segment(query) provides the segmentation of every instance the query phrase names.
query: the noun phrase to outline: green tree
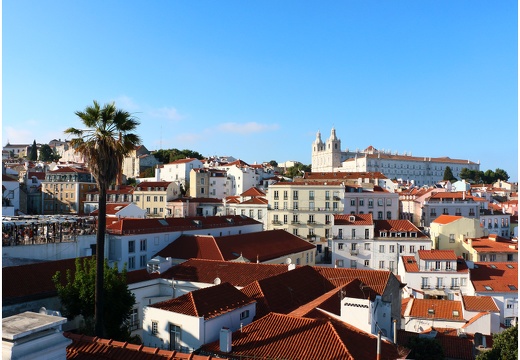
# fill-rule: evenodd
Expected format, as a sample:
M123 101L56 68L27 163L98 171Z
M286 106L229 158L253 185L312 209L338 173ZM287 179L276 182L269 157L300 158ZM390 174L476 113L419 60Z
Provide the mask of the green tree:
M275 160L271 160L269 163L269 165L274 166L272 167L277 167L278 165L278 164Z
M449 166L446 166L444 173L443 180L444 181L448 181L453 182L458 180L454 177L452 170Z
M506 181L510 180L509 179L509 176L507 172L505 170L498 168L496 168L495 173L495 181L501 180Z
M482 353L477 356L476 360L518 360L518 325L513 326L500 333L493 335L493 345L491 350Z
M98 224L96 240L96 250L97 268L95 287L95 335L103 338L104 332L103 320L104 308L103 283L105 235L106 231L106 199L107 189L121 171L123 158L141 142L140 137L136 134L132 133L140 123L127 112L116 108L115 103L105 104L102 108L95 100L92 106L86 107L84 111L77 111L76 114L87 129L67 128L64 133L75 137L70 141L71 147L85 158L88 167L96 181L99 191L98 212Z
M444 353L442 347L438 341L434 338L420 337L418 336L409 338L408 344L405 346L411 350L411 351L408 357L413 359L420 360L444 360Z
M54 153L53 149L47 144L44 144L41 146L39 160L44 161L55 161L59 160L60 157Z
M79 330L86 335L94 335L94 317L95 313L94 296L96 277L96 260L94 256L89 258L76 259L74 272L67 270L64 278L59 271L52 278L58 293L63 309L63 313L69 320L82 315L86 325ZM108 306L103 310L105 333L108 338L121 341L129 341L130 333L127 323L135 301L135 297L128 288L126 266L120 274L115 264L113 268L108 267L108 262L106 259L103 264L104 268L104 291Z
M29 152L28 159L28 160L32 161L36 161L38 157L38 151L36 143L36 141L34 140Z
M301 163L296 163L295 166L287 168L285 173L284 175L288 177L293 178L297 176L301 176L306 172L310 172L311 170L311 166L309 165L305 165Z

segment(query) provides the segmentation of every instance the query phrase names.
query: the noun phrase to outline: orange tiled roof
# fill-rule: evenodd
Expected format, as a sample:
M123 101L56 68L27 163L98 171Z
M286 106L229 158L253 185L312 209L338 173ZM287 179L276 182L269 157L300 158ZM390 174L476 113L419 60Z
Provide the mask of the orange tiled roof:
M377 337L362 331L354 327L331 318L321 318L317 319L303 318L274 313L270 314L246 326L242 330L232 333L232 350L229 356L238 357L251 357L268 359L279 358L290 360L344 359L376 359ZM381 344L381 360L402 358L393 344L383 340ZM226 355L220 352L218 341L203 346L202 350L208 353Z
M373 221L372 214L356 214L352 215L342 214L335 214L334 217L334 225L372 225Z
M462 218L462 216L444 215L440 215L433 221L431 222L433 223L440 224L444 225L458 220Z
M461 321L465 322L462 311L462 306L460 301L448 300L422 299L413 298L409 316L417 318L425 318L438 320ZM428 312L433 309L435 313Z
M286 314L313 300L334 288L335 287L313 268L309 266L303 266L290 271L260 280L255 281L240 290L257 301L257 317L259 318L266 315L270 312L276 312Z
M202 317L206 320L223 314L255 302L228 282L221 284L193 291L176 298L160 302L150 305L150 307L166 310L167 311L179 313L195 317Z
M214 283L215 278L219 277L222 282L228 282L235 286L243 287L255 281L287 272L289 267L287 265L231 262L199 259L191 259L169 269L160 275L162 278L171 279L172 277L179 280L208 283Z
M302 179L297 179L297 181L314 180L331 180L335 179L354 180L369 178L370 179L388 179L383 173L379 172L306 172Z
M518 253L518 243L502 237L492 234L487 237L466 239L466 242L470 242L468 241L471 240L471 247L478 253L487 253L491 252L508 253Z
M261 196L265 196L266 194L262 191L255 187L251 187L240 195L241 196L245 197L250 196L254 197Z
M437 250L431 249L433 250L419 250L418 253L420 259L423 260L457 260L457 257L454 251L455 250Z
M93 360L97 359L112 360L126 359L139 360L181 360L185 359L200 360L208 360L217 359L214 357L182 353L175 351L164 350L157 348L146 347L142 345L137 345L126 342L122 342L66 332L62 334L67 338L71 339L72 343L67 347L66 354L66 358L70 360ZM224 358L218 358L221 360L227 360Z
M418 238L429 238L419 230L413 223L408 220L374 220L375 228L374 230L375 234L379 234L381 231L392 232L416 232Z
M132 203L107 203L106 206L106 215L115 215L120 211L131 204ZM99 209L97 209L90 213L90 215L96 215L99 213Z
M175 164L183 164L195 161L195 160L199 160L195 158L186 158L184 159L179 159L172 162L168 163L168 165Z
M406 272L420 272L418 264L414 256L402 256L401 258Z
M256 197L249 199L240 203L241 204L247 204L262 205L266 205L268 204L268 200L264 198Z
M250 218L244 217L237 215L229 215L227 216L212 216L204 217L168 218L160 219L156 218L138 219L121 219L113 224L107 225L107 233L124 235L141 233L157 233L177 231L212 228L239 226L255 224L260 224L259 222Z
M488 296L462 296L462 300L464 305L464 308L468 311L477 311L481 312L483 311L496 312L500 312L495 302L492 297Z
M382 295L390 279L393 275L390 271L378 270L353 269L343 268L334 268L317 266L314 268L335 286L335 287L344 285L355 279L359 279L378 295Z
M252 262L258 261L263 262L285 256L291 254L315 249L315 246L304 240L283 230L271 230L265 231L216 237L199 235L183 235L160 251L156 256L171 257L180 259L201 258L216 260L235 260L241 255Z
M151 188L151 191L156 191L155 187L156 188L162 188L166 189L173 182L169 181L145 181L136 185L135 188L136 191L148 191L148 188ZM164 191L166 190L161 190Z
M484 262L475 263L475 268L470 270L470 279L477 293L492 293L497 292L518 293L518 263L514 262L496 262L492 263Z

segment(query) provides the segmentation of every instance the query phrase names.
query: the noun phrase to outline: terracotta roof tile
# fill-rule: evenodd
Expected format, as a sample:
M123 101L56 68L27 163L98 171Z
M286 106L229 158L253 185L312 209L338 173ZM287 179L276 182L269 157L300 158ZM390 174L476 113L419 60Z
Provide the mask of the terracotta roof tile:
M265 192L262 191L255 187L252 187L250 188L241 194L240 195L240 196L245 197L251 196L254 197L262 196L266 196Z
M518 263L514 262L505 262L483 263L475 263L475 268L470 270L470 278L476 293L496 293L494 292L518 293Z
M193 158L187 158L183 159L179 159L169 163L166 165L177 164L183 164L192 162L197 160L199 159Z
M334 225L373 225L373 221L372 214L355 214L351 215L343 214L335 214L334 217Z
M266 231L224 236L217 237L197 235L183 235L160 251L156 256L169 257L181 259L199 258L215 260L235 260L241 255L251 262L259 261L263 262L292 254L315 249L315 246L304 240L283 230L271 230Z
M309 266L303 266L282 274L256 281L244 287L242 290L245 294L257 301L257 317L259 318L266 315L270 312L276 312L286 314L313 300L334 288L334 286L314 269Z
M448 300L422 299L413 298L410 310L409 315L416 318L423 318L439 320L460 321L465 322L462 311L462 306L460 301ZM432 308L434 312L431 313Z
M327 279L336 287L345 285L355 279L359 279L378 295L383 295L384 292L390 278L393 275L390 271L380 270L348 269L349 268L333 268L316 266L315 269Z
M397 232L395 233L404 232L411 233L415 232L417 234L417 238L427 238L427 236L412 223L408 220L374 220L375 229L374 230L375 234L379 234L381 232Z
M364 178L375 179L385 179L387 178L383 173L379 172L306 172L302 178L296 181L315 180L332 180L336 179L351 180L356 180L356 182L359 178L366 179Z
M437 250L431 249L433 250L419 250L418 253L420 259L423 260L457 260L457 256L453 250Z
M376 359L377 338L358 329L339 321L328 318L312 319L295 317L276 313L272 313L244 327L241 331L232 333L232 347L231 356L236 357L277 358L300 360L333 359ZM395 359L400 357L394 345L382 340L381 360ZM203 351L214 354L220 354L218 341L202 346Z
M440 215L435 219L431 222L434 223L440 224L444 225L458 220L462 218L462 216L444 215Z
M229 216L219 216L175 218L168 218L160 219L156 218L138 219L122 219L114 223L107 226L107 233L125 235L143 233L157 233L200 229L239 226L255 224L260 224L259 222L250 218L237 215L231 215Z
M169 279L174 278L180 280L208 283L213 283L218 276L222 282L228 282L235 286L243 287L255 281L287 272L289 267L286 265L246 263L197 259L191 259L169 269L160 275L161 277Z
M179 297L150 305L150 307L166 310L167 311L179 313L195 317L202 317L207 320L255 302L228 282L221 284L193 291Z
M487 253L491 252L506 253L518 253L518 243L502 237L494 235L489 235L488 237L480 238L476 238L466 239L465 242L469 243L471 240L471 247L478 253Z
M67 360L93 360L97 359L112 360L126 359L139 360L180 360L184 359L201 360L211 360L216 358L210 356L206 356L182 353L175 351L171 351L131 344L126 342L122 342L66 332L62 334L73 341L67 348L66 355Z

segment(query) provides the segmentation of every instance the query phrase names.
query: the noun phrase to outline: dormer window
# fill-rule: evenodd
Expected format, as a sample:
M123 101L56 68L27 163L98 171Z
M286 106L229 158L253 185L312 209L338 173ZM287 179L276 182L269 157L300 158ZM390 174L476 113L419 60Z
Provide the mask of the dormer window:
M459 317L459 311L457 310L453 310L452 314L454 318L455 317Z
M354 222L355 220L355 216L351 215L350 217L349 215L349 220L350 222Z

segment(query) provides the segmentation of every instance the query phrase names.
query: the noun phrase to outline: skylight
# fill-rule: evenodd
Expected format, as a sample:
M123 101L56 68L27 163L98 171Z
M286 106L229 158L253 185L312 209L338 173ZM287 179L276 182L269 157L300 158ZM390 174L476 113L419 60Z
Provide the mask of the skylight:
M509 284L508 286L510 290L517 290L517 287L514 285Z
M495 266L497 265L492 264L489 266L494 269L498 268Z
M159 219L158 221L161 225L166 226L168 226L168 222L167 221L163 219Z
M459 315L459 311L457 310L453 310L452 315L453 313L453 317L458 317Z
M484 288L489 291L493 290L491 286L485 285Z
M510 264L507 264L506 266L511 269L514 269L514 266Z

